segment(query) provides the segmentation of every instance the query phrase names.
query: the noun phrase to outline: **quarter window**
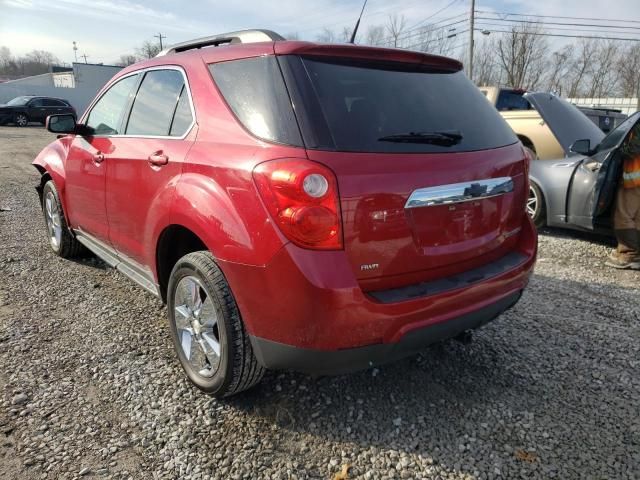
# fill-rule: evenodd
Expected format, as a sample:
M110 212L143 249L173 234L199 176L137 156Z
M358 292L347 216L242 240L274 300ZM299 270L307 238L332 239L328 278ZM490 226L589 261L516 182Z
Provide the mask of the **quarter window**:
M115 135L119 134L120 126L130 95L137 82L138 75L132 75L122 79L113 85L98 101L90 112L86 122L86 125L94 130L94 135Z
M153 70L146 73L140 86L132 107L126 131L126 135L167 136L171 130L175 132L182 128L181 136L186 127L182 122L186 114L183 106L181 111L182 119L176 124L176 128L172 129L172 121L176 112L184 85L183 75L178 70ZM187 108L190 108L187 101Z
M181 136L185 134L192 123L193 119L187 90L185 85L183 88L179 98L172 124L170 130L170 136Z
M217 85L226 101L245 128L256 136L266 140L292 145L302 146L302 141L290 99L275 56L264 56L253 58L229 61L213 64L209 66Z

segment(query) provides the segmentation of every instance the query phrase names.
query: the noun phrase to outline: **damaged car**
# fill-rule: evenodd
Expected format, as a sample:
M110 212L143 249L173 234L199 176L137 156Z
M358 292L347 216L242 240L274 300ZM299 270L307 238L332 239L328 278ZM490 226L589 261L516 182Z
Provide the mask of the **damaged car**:
M612 217L615 195L621 177L622 161L621 148L630 131L640 119L640 112L632 115L611 132L606 135L576 107L556 95L548 93L526 93L526 99L533 104L552 131L566 154L562 159L532 162L530 170L530 191L527 210L537 227L548 226L595 232L612 235Z

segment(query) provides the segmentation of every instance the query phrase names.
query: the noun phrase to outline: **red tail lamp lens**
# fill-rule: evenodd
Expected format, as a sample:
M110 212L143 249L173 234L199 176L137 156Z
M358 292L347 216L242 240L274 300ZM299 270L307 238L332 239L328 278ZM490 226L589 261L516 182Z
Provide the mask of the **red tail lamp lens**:
M337 181L332 171L320 164L306 160L296 159L279 159L260 164L253 170L253 176L261 196L269 212L282 232L290 241L304 248L327 250L342 249L341 218L338 199Z

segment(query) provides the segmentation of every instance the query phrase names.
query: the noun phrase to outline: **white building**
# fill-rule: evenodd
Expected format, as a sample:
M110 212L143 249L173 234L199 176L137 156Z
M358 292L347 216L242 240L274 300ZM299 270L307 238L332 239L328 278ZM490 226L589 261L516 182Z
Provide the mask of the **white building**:
M608 109L619 110L623 113L630 115L639 110L639 106L640 104L637 97L625 98L615 98L567 98L569 102L579 106L594 108L604 108Z
M0 83L0 103L5 103L13 98L24 95L34 95L61 98L69 101L79 114L83 112L99 90L122 68L118 66L76 63L72 63L73 71L48 73Z

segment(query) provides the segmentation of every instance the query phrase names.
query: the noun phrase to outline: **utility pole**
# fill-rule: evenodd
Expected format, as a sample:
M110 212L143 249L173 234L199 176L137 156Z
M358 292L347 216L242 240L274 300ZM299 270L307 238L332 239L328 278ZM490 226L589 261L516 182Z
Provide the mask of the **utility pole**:
M81 57L83 57L85 65L86 63L87 65L87 57L88 57L86 53L82 54Z
M167 37L163 35L163 34L159 32L158 35L154 35L154 38L158 38L159 39L159 43L160 49L161 51L163 48L163 39L166 39Z
M469 49L468 72L468 76L473 82L473 66L474 44L474 31L475 9L475 0L471 0L470 18L469 41Z
M76 64L78 60L77 49L78 51L78 49L76 41L73 41L73 47L75 59Z

